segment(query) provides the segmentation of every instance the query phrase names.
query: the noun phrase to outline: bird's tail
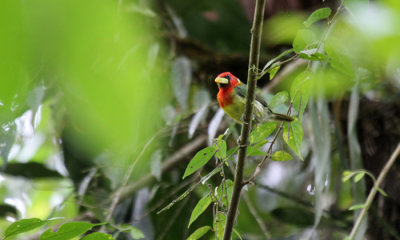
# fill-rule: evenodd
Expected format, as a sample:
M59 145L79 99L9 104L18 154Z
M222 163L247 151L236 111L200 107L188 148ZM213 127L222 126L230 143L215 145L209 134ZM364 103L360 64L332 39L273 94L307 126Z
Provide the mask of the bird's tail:
M287 115L276 113L272 113L272 115L270 117L271 120L274 121L280 121L289 122L294 121L294 118L291 117Z

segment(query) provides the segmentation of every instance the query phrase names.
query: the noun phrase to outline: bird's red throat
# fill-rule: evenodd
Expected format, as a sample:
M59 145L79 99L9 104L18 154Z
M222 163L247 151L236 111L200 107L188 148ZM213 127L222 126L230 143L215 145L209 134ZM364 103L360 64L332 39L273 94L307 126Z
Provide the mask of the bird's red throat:
M234 89L231 87L221 87L219 90L217 97L219 104L221 108L226 108L224 107L228 106L233 103L234 96L233 93Z

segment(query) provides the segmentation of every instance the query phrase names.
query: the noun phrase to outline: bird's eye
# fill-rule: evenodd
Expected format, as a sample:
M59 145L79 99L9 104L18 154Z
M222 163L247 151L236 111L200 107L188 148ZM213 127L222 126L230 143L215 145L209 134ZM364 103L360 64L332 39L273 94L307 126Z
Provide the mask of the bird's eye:
M229 81L231 78L231 76L230 75L226 75L226 77Z

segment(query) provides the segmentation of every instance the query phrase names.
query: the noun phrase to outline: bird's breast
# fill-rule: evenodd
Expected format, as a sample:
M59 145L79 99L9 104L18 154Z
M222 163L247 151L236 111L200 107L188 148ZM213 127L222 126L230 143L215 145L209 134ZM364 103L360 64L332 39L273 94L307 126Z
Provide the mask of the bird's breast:
M219 104L222 108L224 108L232 104L234 100L233 88L226 88L228 89L221 88L218 93L217 97Z
M245 103L245 99L235 94L234 91L230 91L224 92L225 91L220 91L217 96L220 106L222 107L226 114L239 123L242 123L241 118L243 114L244 110Z

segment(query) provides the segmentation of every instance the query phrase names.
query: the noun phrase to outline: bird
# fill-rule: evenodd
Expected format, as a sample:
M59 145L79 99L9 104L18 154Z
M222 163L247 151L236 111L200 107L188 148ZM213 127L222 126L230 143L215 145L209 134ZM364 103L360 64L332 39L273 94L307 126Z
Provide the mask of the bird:
M235 76L229 72L223 72L216 77L214 81L218 84L219 91L217 95L217 99L220 107L224 110L224 112L237 122L241 124L243 123L242 117L244 113L245 105L245 97L247 90L247 85L243 83ZM294 120L294 118L283 114L275 113L270 109L267 103L261 96L256 94L254 103L253 116L253 126L263 123L271 121L279 121L290 122Z

